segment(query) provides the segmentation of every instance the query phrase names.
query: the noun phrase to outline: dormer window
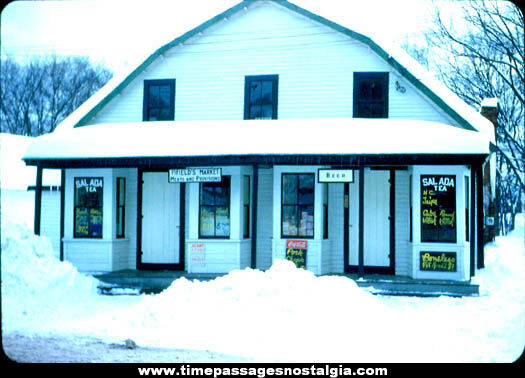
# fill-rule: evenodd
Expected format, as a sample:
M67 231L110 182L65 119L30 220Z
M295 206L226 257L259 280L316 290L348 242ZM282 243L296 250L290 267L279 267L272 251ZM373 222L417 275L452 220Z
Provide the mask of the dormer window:
M166 79L162 80L145 80L144 85L143 121L151 121L174 120L175 87L175 79Z
M245 76L245 98L244 119L277 119L278 80L278 75L264 75L260 76Z
M388 90L389 76L388 72L354 72L353 107L353 118L388 118Z

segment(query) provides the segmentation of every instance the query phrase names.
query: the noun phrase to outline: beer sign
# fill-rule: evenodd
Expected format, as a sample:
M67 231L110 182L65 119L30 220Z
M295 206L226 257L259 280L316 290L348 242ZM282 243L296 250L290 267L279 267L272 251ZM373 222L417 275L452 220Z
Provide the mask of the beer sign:
M318 183L351 183L354 181L353 174L353 169L318 169Z

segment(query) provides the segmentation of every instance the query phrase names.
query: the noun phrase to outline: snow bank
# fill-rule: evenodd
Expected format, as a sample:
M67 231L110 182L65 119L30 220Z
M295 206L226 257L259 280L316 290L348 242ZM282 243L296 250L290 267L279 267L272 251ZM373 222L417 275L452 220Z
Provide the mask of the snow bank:
M278 261L266 272L249 269L234 271L227 275L208 282L190 281L182 277L160 294L135 296L105 296L97 294L95 278L80 275L68 262L59 262L53 257L49 242L18 225L2 223L2 331L27 334L95 337L112 344L131 339L140 347L159 347L207 350L252 358L258 361L347 362L512 362L522 354L525 343L525 292L524 217L518 217L516 231L486 247L486 268L476 272L475 281L481 285L481 295L477 297L451 298L447 297L430 298L375 296L358 287L351 279L340 276L316 276L285 261Z
M81 302L92 299L97 295L97 280L80 274L70 263L57 261L49 239L45 237L36 236L26 227L3 220L1 237L2 319L2 330L39 329L54 326L60 329L60 324L53 324L53 320L57 320L60 312Z
M115 313L111 320L98 318L93 322L107 325L101 334L119 340L131 338L140 345L196 349L205 349L265 360L326 360L329 356L321 350L326 348L336 361L356 353L362 357L372 349L379 350L383 348L374 341L385 332L390 323L383 319L386 308L377 297L357 287L354 281L345 277L316 277L313 273L297 268L289 261L279 260L266 272L249 269L234 271L227 275L208 282L190 281L184 278L178 279L165 291L155 296L145 296L141 302L124 312ZM348 331L352 333L352 342L338 353L334 349L333 342Z

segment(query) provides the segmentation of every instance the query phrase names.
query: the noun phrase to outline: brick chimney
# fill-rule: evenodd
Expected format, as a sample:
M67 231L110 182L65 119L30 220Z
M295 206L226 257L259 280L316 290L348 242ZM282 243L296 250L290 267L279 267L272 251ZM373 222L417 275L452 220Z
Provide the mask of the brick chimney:
M496 167L495 153L492 152L489 158L483 167L483 202L485 222L484 233L484 243L494 240L498 232L498 210L497 212L498 196L496 190ZM482 101L480 113L486 118L493 123L495 131L497 126L498 110L498 98L486 98Z
M494 125L496 128L498 113L498 99L496 98L484 98L481 104L481 108L480 113L486 118L491 121Z

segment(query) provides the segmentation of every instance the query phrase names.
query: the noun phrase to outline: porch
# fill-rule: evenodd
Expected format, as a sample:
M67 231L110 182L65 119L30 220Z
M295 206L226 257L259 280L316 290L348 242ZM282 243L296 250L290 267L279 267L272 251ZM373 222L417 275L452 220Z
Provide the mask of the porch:
M361 278L356 274L332 274L340 276L345 276L355 281L357 285L377 295L431 296L438 296L442 295L455 297L479 295L479 286L468 282L445 280L415 279L405 276L400 276L376 274L366 274ZM182 271L153 271L129 269L94 275L101 283L99 289L102 294L112 294L113 289L133 289L140 293L158 293L170 286L173 281L183 277L189 280L209 281L226 274L198 273L189 273Z

